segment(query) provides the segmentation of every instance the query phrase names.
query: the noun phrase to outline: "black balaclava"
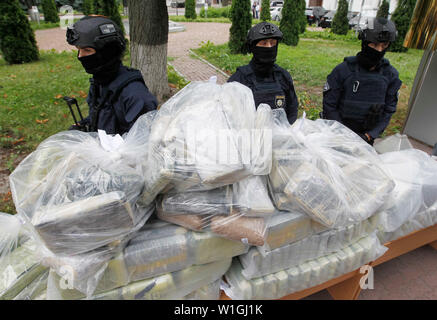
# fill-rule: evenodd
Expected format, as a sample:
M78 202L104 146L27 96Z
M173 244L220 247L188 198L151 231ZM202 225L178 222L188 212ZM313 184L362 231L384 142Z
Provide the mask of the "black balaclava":
M256 43L251 46L251 52L253 53L253 57L250 63L251 63L256 75L263 77L267 77L271 75L273 71L273 67L276 60L277 53L278 47L278 43L273 47L264 47L256 46Z
M357 58L359 65L368 70L369 70L373 67L377 67L381 61L384 56L387 49L384 50L380 52L379 51L368 46L369 42L367 41L362 41L362 51L357 54Z
M120 49L114 46L109 46L109 45L100 50L96 50L95 54L90 55L78 58L87 73L92 74L95 81L101 84L106 84L112 81L116 76L118 72L121 62L121 55Z

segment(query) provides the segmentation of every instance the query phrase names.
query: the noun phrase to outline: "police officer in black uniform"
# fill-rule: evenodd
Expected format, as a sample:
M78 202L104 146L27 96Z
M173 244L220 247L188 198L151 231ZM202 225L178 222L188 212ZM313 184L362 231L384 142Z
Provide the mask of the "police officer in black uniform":
M149 111L156 109L158 104L156 99L149 91L144 81L140 71L123 66L121 60L126 47L125 39L119 27L111 20L102 16L86 16L78 21L71 27L69 27L66 34L68 43L78 48L78 58L87 73L92 74L87 102L89 106L89 116L70 128L91 132L100 129L104 130L109 134L123 134L130 129L139 116Z
M402 83L399 78L398 71L383 57L390 43L394 41L397 35L396 27L393 22L383 18L369 19L367 28L359 32L359 38L362 42L362 50L355 56L345 58L343 63L337 65L328 76L323 91L323 119L337 120L355 132L369 144L373 145L374 140L384 131L396 109L398 98L398 92Z
M244 66L238 67L236 71L228 80L228 82L237 81L247 86L252 90L256 107L262 103L268 104L272 109L279 108L284 108L290 124L294 123L297 117L298 102L292 79L289 73L284 69L275 64L278 47L278 42L282 39L283 35L279 28L273 24L266 22L261 22L250 29L247 38L247 44L251 53L253 53L253 57L249 64Z

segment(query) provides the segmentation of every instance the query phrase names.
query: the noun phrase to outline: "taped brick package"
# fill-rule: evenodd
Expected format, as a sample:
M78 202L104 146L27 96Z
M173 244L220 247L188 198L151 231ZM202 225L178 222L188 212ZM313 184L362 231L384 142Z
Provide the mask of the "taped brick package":
M234 258L232 265L225 275L226 283L222 287L226 294L232 299L254 300L259 299L278 299L285 296L317 285L357 269L381 256L386 252L387 248L381 245L375 233L361 239L354 243L335 252L313 260L308 261L288 269L266 275L265 276L248 280L243 275L243 270L240 262L238 258Z

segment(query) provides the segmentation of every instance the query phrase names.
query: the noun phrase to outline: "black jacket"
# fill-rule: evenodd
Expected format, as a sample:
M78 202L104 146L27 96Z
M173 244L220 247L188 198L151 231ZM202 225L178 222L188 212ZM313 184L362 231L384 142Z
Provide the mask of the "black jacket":
M339 121L357 133L367 133L374 139L378 137L385 129L388 125L393 114L395 113L398 100L398 92L402 83L399 77L398 71L384 58L374 70L370 71L360 67L355 56L351 57L346 57L342 63L336 66L328 76L327 81L323 90L323 118ZM370 109L373 104L382 104L382 113L375 125L368 129L365 125L366 111Z

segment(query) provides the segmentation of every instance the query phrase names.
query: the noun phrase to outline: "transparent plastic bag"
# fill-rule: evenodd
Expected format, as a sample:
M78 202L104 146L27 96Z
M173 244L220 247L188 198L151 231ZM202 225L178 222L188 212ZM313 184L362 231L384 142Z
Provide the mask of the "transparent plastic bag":
M27 287L40 275L48 268L41 265L39 257L37 253L37 243L32 239L27 237L25 232L18 217L4 213L0 213L0 300L4 299L9 300L14 298ZM20 244L20 236L26 238Z
M156 220L151 223L147 223L129 242L122 253L108 262L107 266L96 287L95 295L125 286L131 283L187 268L193 265L201 265L246 253L249 247L242 243L229 240L216 236L209 232L202 233L194 232L178 226L161 221ZM65 299L78 299L84 295L79 291L63 286L57 285L56 295L53 297L53 291L49 292L48 299L55 299L60 295Z
M138 205L137 201L144 188L144 181L141 169L130 150L135 148L135 143L143 146L143 141L133 135L126 140L118 136L108 136L103 130L96 133L86 133L78 131L65 131L54 135L43 141L38 148L24 159L10 176L10 185L20 227L28 229L28 235L36 244L35 255L38 263L50 267L61 275L69 274L74 280L74 287L86 294L92 293L109 260L118 254L134 232L141 228L154 211L154 203L147 206ZM14 242L12 234L10 244Z
M159 276L130 283L128 285L94 295L88 298L92 300L157 300L180 299L196 290L221 278L228 269L231 263L231 257L220 261L213 262L206 264L192 266L175 272L163 274ZM49 277L47 293L48 293L48 299L53 299L58 300L65 299L69 300L84 299L86 297L77 295L72 297L71 293L64 297L59 289L59 285L62 280L56 273L51 273ZM63 290L64 295L67 290Z
M268 252L263 255L255 248L251 248L249 252L238 257L243 268L242 273L245 278L249 280L282 270L284 270L309 260L315 259L329 254L349 245L363 237L375 231L376 227L367 220L345 227L329 230L316 234L310 236L303 239Z
M219 279L203 287L198 289L187 295L182 298L184 300L219 300L220 298L221 293L220 288L221 279Z
M162 201L158 201L157 208L158 217L163 220L180 225L192 230L201 231L210 231L226 238L239 241L253 245L263 245L266 235L266 218L273 215L275 209L269 197L265 177L259 176L251 176L235 184L208 191L194 192L190 192L179 194L168 194L164 195Z
M374 145L373 146L378 153L380 154L390 152L403 150L408 149L412 149L413 147L409 140L407 135L397 133L393 135L392 135L380 140L375 141Z
M153 179L159 187L147 193L149 199L155 194L172 190L176 192L203 191L213 189L235 183L251 175L266 175L270 171L271 163L271 153L267 147L271 145L271 131L272 117L270 108L266 105L256 110L254 104L253 96L250 89L238 83L227 83L223 85L219 85L209 82L192 82L166 102L159 110L154 118L149 137L149 158L144 166L154 168L147 176L155 174ZM147 200L141 201L147 204Z
M319 258L305 262L294 267L261 277L249 280L245 279L242 273L242 267L238 258L234 258L231 268L225 273L225 279L227 283L222 285L222 288L225 292L227 296L234 300L278 299L285 296L320 284L347 273L353 271L383 255L388 249L380 244L375 232L373 234L363 238L354 243L335 252Z
M385 171L389 173L396 185L389 199L380 210L380 222L385 232L392 232L399 228L402 224L414 217L417 213L425 211L437 204L437 162L424 152L416 149L401 150L403 151L390 152L380 155L381 163Z
M278 248L302 239L320 231L318 227L313 226L318 223L310 219L308 215L296 211L292 212L280 211L276 211L274 215L267 220L267 237L264 245L256 247L263 256L268 252ZM327 227L320 226L324 229Z
M290 211L298 210L306 213L314 220L330 228L343 226L365 220L371 216L382 206L394 187L394 183L379 165L379 160L375 150L349 129L336 121L319 119L312 121L304 118L298 119L290 128L283 124L287 121L284 110L273 110L274 116L272 170L269 176L269 188L274 202L279 210Z

